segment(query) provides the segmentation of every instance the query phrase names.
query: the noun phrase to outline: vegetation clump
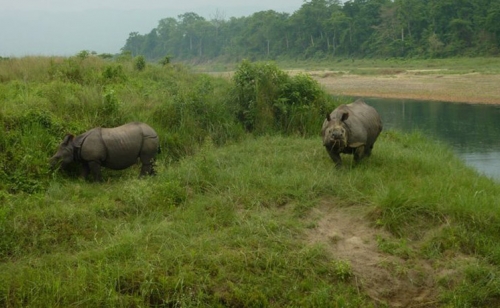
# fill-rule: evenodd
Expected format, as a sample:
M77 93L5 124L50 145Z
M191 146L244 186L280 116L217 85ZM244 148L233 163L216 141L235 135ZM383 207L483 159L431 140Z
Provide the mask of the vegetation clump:
M304 136L310 136L317 133L317 129L323 121L323 115L334 107L327 95L321 88L318 83L306 74L302 74L292 77L271 63L260 63L254 64L247 60L239 65L233 77L234 85L234 100L237 108L236 113L238 120L243 124L247 131L259 134L275 132L286 134L298 134Z

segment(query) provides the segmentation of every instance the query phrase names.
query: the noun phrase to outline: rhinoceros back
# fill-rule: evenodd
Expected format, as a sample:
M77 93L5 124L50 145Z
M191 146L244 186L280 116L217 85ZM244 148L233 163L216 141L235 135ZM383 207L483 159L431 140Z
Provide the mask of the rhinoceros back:
M106 159L102 162L103 166L113 169L124 169L129 167L137 162L138 158L146 155L150 155L152 159L155 155L158 147L158 137L156 133L151 127L146 124L138 122L133 122L114 128L101 128L101 133L102 141L106 149Z

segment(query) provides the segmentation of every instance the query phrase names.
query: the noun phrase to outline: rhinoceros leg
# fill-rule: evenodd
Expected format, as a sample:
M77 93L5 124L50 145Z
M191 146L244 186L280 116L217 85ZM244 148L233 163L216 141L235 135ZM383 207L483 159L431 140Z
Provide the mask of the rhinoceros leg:
M94 181L102 182L101 169L101 164L95 161L92 161L87 163L91 172L94 178Z
M83 167L81 175L84 179L88 179L87 178L90 172L90 168L88 163L86 162L84 162L82 163Z
M140 177L147 175L155 175L154 166L155 158L158 151L158 138L145 138L139 157L142 164L140 175Z
M155 160L154 155L141 154L140 156L140 160L142 164L141 170L140 173L140 177L147 175L154 175L155 173L154 168L154 164Z
M371 154L373 147L373 145L367 145L366 147L365 145L364 155L365 157L369 157Z
M342 164L341 157L340 158L340 153L336 152L332 150L327 149L327 151L329 154L329 155L335 164L335 165L338 169Z
M143 161L140 173L140 177L147 175L154 175L155 173L153 165L153 161L152 158L149 162L145 163Z
M365 146L359 146L361 147L357 147L354 152L354 158L355 162L359 162L363 157L365 153Z

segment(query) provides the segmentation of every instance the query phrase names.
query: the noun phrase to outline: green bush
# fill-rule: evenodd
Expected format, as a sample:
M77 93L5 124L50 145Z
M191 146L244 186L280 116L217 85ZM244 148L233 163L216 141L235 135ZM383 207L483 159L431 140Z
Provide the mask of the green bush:
M237 69L233 78L234 84L233 96L235 113L239 121L243 124L247 131L259 134L278 132L286 134L295 134L307 136L317 134L326 112L332 108L333 104L330 96L325 93L317 82L307 75L303 74L295 76L288 75L274 64L268 63L252 63L244 60Z
M136 56L134 60L134 66L137 71L143 71L146 67L146 61L144 57L145 56Z
M105 83L121 83L127 81L127 76L124 71L123 65L119 64L113 64L106 65L102 73L102 81Z
M64 126L53 114L45 110L32 109L11 114L5 115L0 119L0 190L5 190L11 193L24 192L33 193L43 190L48 180L48 159L51 148L54 143L51 136L61 134Z
M102 127L114 127L122 125L124 121L123 120L120 111L121 104L118 99L114 90L110 89L104 93L103 97L103 101L100 110L100 118L101 118L100 122Z
M166 66L170 64L171 60L171 56L165 56L164 58L159 61L159 62L162 66Z

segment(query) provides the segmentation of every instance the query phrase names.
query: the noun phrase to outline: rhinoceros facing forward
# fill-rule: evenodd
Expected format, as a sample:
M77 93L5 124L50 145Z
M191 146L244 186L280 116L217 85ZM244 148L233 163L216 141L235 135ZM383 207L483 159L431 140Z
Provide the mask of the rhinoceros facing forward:
M51 166L54 167L60 162L62 168L66 168L71 162L80 162L83 166L83 175L86 179L90 171L96 181L102 181L100 168L101 166L115 170L119 170L127 168L135 164L139 158L142 164L140 176L154 174L153 163L157 153L159 153L159 139L157 134L151 127L146 124L138 122L134 122L113 128L94 128L76 137L70 134L65 136L56 153L51 159Z
M338 107L326 117L322 127L322 131L323 145L338 168L341 164L340 153L353 154L356 162L365 157L370 156L374 144L382 129L382 124L381 119L378 113L375 109L359 99L353 103L342 105Z

